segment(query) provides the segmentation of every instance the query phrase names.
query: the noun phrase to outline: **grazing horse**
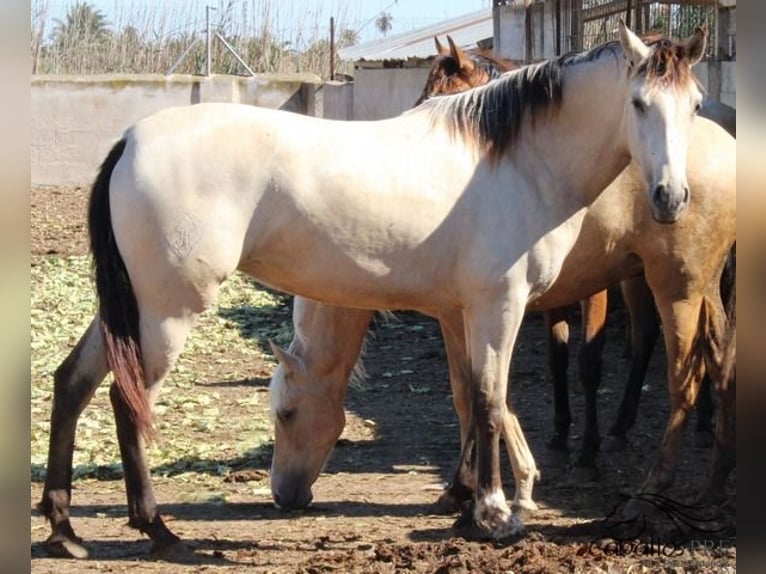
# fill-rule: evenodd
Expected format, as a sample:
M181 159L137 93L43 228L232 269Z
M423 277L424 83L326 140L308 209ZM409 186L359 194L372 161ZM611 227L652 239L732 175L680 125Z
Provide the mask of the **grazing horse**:
M432 100L399 117L373 122L340 122L239 104L203 104L163 110L135 124L109 152L93 185L88 216L99 312L76 346L56 372L47 473L40 507L54 530L44 545L54 555L87 556L69 521L72 454L77 417L110 369L115 381L110 391L125 478L130 525L149 535L158 554L183 552L183 542L165 525L158 510L146 460L146 442L153 437L152 406L197 317L212 303L223 281L238 269L277 289L334 305L367 309L403 309L462 314L470 377L471 420L468 439L476 456L473 505L470 518L478 534L499 538L516 534L523 526L505 501L499 462L499 439L507 416L507 385L512 350L526 306L545 294L558 276L582 230L586 209L632 160L644 191L642 198L657 225L680 223L691 198L686 177L688 136L702 97L690 69L703 55L706 34L700 28L683 44L664 39L647 46L621 23L620 41L524 68L475 90Z
M659 332L659 327L653 297L642 275L621 281L623 296L631 318L631 367L618 414L610 428L607 449L616 450L624 448L627 443L626 435L635 422L641 389ZM607 291L603 290L580 301L583 341L578 358L580 380L585 393L585 431L582 435L582 448L576 465L591 476L596 472L595 463L601 440L597 421L597 392L600 385L607 305ZM435 96L456 93L484 84L517 67L514 62L497 57L486 49L472 54L460 49L447 35L448 47L444 46L434 37L437 52L418 103ZM552 374L554 394L554 433L549 443L550 447L556 450L568 451L568 437L572 418L570 414L567 370L569 359L568 344L570 329L569 306L544 311L547 328L550 370ZM706 376L697 403L698 412L695 442L700 445L708 443L712 434L711 419L713 412L713 402L709 381ZM736 135L736 111L721 103L705 98L699 115L714 120L734 136ZM725 273L721 281L729 279ZM722 289L729 288L724 282Z

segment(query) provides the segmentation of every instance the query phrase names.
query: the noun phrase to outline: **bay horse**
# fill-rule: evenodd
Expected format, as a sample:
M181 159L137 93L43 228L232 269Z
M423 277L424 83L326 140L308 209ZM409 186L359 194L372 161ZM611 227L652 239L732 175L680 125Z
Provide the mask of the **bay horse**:
M641 389L659 332L659 325L652 294L643 276L621 280L620 285L631 323L630 340L631 364L619 410L609 431L607 450L622 450L627 444L627 433L635 423ZM580 381L585 394L585 430L582 434L582 447L576 464L589 478L596 474L596 456L601 443L597 413L597 392L600 385L607 309L607 290L605 289L580 301L583 341L578 357ZM446 47L434 36L437 54L432 65L422 92L415 105L432 97L457 93L485 84L518 67L515 62L497 57L489 50L463 51L448 34ZM570 319L569 306L544 311L547 329L550 370L552 374L554 397L554 432L548 444L554 450L568 451L568 438L572 418L569 405L568 378ZM697 403L698 413L694 444L708 445L712 435L713 398L709 381L706 375ZM736 137L736 111L710 98L704 98L699 115L713 120ZM722 290L730 289L729 275L723 274Z
M475 445L475 487L470 518L478 534L501 539L518 533L523 525L505 501L499 463L499 440L507 410L507 385L511 354L526 305L542 296L556 279L581 231L586 208L632 160L638 167L645 202L657 224L680 224L691 199L686 177L688 136L702 96L690 69L704 53L706 35L700 28L682 44L665 39L647 46L621 22L619 42L523 68L492 83L461 94L434 99L396 118L371 122L342 122L237 104L210 103L163 110L131 126L106 157L93 186L88 217L99 313L55 374L48 465L40 508L53 527L44 547L53 555L87 556L69 521L72 456L76 419L110 369L115 379L110 391L125 479L130 525L151 537L157 554L183 552L186 546L165 524L157 507L146 459L146 442L153 437L152 409L162 385L198 315L212 303L223 281L237 269L274 288L330 304L363 309L405 309L462 313L470 369L471 437Z

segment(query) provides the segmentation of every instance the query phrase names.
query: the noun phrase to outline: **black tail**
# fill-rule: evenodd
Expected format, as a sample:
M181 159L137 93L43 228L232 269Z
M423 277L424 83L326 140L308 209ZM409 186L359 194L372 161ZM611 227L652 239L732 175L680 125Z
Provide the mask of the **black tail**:
M105 343L108 364L113 373L117 389L128 408L138 431L149 441L153 434L151 409L146 395L139 334L139 311L128 273L114 237L110 208L109 184L113 170L123 153L127 141L122 139L114 145L102 165L93 186L90 199L88 221L99 307L99 321Z

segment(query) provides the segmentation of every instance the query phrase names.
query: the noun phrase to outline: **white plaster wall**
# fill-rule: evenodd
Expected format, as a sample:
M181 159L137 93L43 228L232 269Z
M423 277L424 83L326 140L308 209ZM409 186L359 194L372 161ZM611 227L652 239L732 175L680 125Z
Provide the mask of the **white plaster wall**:
M394 117L411 108L421 94L426 81L429 69L425 68L406 68L374 69L356 68L353 86L353 120L373 120Z

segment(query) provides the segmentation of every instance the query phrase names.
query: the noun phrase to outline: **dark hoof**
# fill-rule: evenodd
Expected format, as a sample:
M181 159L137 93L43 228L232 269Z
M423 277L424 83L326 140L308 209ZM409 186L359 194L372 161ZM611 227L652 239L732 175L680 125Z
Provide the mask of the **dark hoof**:
M43 544L43 548L49 556L57 558L63 558L86 559L89 553L85 547L81 544L82 540L78 538L69 538L53 534Z
M713 431L709 430L695 430L693 438L693 443L695 448L711 448L714 443L714 436Z
M453 515L461 510L461 502L451 494L450 490L445 490L440 496L438 500L431 506L431 513L437 515Z
M610 435L605 439L603 448L605 452L623 452L628 449L629 443L626 437L623 437L614 435Z
M511 541L521 539L525 533L525 528L519 517L515 514L510 516L501 523L490 524L485 522L477 523L472 511L464 511L454 524L453 529L456 535L465 539L465 540L482 542L489 541Z
M151 552L151 559L156 560L184 564L194 564L202 562L202 557L198 556L191 548L181 541L178 541L173 543L161 546L155 544Z

